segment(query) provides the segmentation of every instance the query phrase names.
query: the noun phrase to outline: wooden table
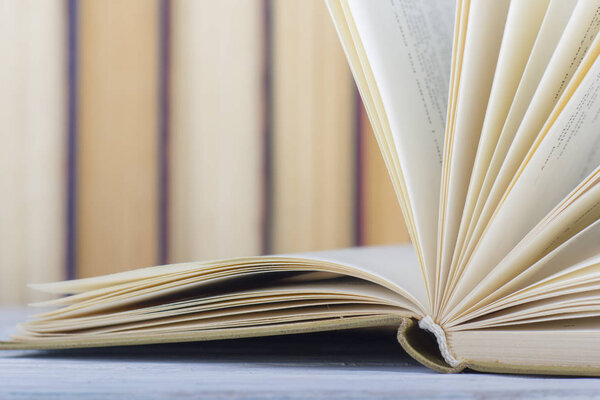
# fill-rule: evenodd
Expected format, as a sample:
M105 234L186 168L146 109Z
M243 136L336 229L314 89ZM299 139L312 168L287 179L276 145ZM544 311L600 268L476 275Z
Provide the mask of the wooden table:
M600 379L506 376L469 373L445 375L432 372L407 357L396 343L392 332L357 331L189 344L51 352L0 352L0 399L26 399L42 397L61 399L105 399L118 397L129 399L176 399L199 398L234 399L360 399L371 398L394 399L449 399L462 398L483 399L556 398L585 399L600 398ZM0 332L4 339L16 322L24 320L27 310L18 308L0 308Z

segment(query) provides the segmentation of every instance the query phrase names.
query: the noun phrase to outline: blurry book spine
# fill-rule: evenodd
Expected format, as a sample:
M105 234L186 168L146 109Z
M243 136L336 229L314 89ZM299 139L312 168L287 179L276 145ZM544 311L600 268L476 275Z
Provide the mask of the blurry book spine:
M62 0L34 1L8 0L0 2L0 83L2 87L0 91L0 241L0 304L17 304L35 300L24 284L31 282L41 282L65 278L65 252L66 232L65 202L66 170L65 166L66 116L66 31L65 4Z
M159 5L157 0L83 0L78 3L77 89L78 105L77 113L76 200L76 254L77 276L84 277L157 264L158 260L158 198L159 194L158 163L159 53Z
M270 1L271 29L271 116L270 149L271 153L270 224L269 247L272 252L291 252L350 246L355 242L355 153L356 139L355 116L355 93L350 72L324 3L319 0Z
M224 257L260 254L263 250L265 176L264 171L264 149L265 103L264 88L265 62L264 5L262 0L226 0L217 2L209 0L175 0L170 2L170 57L169 90L170 94L169 131L169 261L173 262Z
M364 108L360 102L358 120L360 145L358 166L359 170L359 217L360 221L359 244L364 245L374 245L409 242L409 237L393 186L366 112Z

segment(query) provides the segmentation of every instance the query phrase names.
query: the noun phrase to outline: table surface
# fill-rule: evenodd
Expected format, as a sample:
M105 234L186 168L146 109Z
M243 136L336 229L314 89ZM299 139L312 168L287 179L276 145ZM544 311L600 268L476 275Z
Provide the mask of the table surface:
M410 359L395 341L393 332L369 331L362 330L341 332L184 344L51 352L29 351L0 352L0 399L23 399L46 397L61 399L92 399L125 398L129 399L196 398L239 399L296 399L305 398L348 399L383 398L447 399L464 398L481 399L560 398L581 399L600 398L600 379L582 378L509 376L473 373L446 375L432 372ZM0 333L5 339L16 323L25 319L28 311L22 308L0 308Z

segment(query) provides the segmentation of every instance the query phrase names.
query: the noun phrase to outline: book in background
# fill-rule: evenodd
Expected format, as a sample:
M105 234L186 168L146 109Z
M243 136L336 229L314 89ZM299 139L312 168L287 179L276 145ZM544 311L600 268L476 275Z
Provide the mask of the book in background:
M197 0L175 0L170 2L170 47L169 164L169 262L176 262L235 256L256 255L263 253L265 184L265 85L265 17L263 0L226 1Z
M159 260L157 243L158 227L159 166L158 162L159 46L159 5L157 0L113 0L105 1L83 0L78 2L77 72L78 76L76 194L76 276L84 277L157 264Z
M52 281L66 277L64 268L66 235L65 224L66 175L65 170L66 144L66 43L65 12L64 1L50 0L44 2L9 0L0 3L0 53L3 57L0 66L0 304L24 303L36 299L26 287L26 283Z
M10 196L0 196L0 267L1 303L30 301L25 283L57 280L67 276L85 277L163 263L278 252L288 252L396 242L406 237L389 181L366 118L358 115L356 91L325 6L320 0L214 1L202 0L48 1L33 14L31 2L5 1L0 12L3 54L10 55L0 68L2 76L0 123L9 128L0 131L0 188ZM67 82L67 62L72 61L70 83ZM67 51L67 39L75 46ZM69 104L75 105L68 119Z
M326 6L321 0L289 0L270 2L271 24L271 91L270 148L271 152L270 251L275 253L325 249L352 246L355 242L355 176L356 131L355 122L355 89L342 49L337 40L335 29L331 26Z
M360 206L359 217L359 245L395 244L409 242L409 236L391 180L367 115L366 111L361 102L360 106L359 123L360 134L359 139L359 160L358 164L359 174L359 202Z

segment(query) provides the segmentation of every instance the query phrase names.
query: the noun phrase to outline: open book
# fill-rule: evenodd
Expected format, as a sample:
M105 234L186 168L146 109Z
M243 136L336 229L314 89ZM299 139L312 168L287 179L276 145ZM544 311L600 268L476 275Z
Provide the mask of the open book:
M0 344L5 349L30 348L49 349L191 341L395 325L400 343L415 359L438 371L455 372L467 367L480 371L573 374L600 374L600 78L600 0L458 0L457 5L448 0L327 0L389 171L411 235L413 246L357 248L309 254L244 258L154 267L101 277L40 285L33 288L66 296L41 304L54 307L20 326L11 341Z

